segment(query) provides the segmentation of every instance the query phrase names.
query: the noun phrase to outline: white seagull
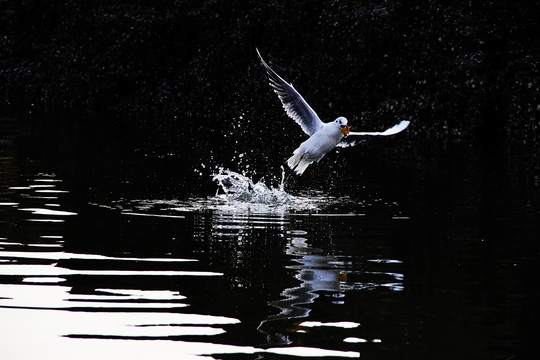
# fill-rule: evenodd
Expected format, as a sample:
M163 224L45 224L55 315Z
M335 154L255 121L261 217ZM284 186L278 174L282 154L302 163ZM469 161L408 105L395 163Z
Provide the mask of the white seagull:
M347 124L348 122L345 117L339 117L332 122L324 123L291 84L282 79L264 60L256 48L259 57L269 77L269 84L278 96L282 103L287 115L297 122L305 133L310 137L297 148L287 162L288 165L296 174L301 175L311 163L315 162L315 165L330 151L335 148L344 137L357 135L362 136L366 135L371 136L384 136L396 134L406 129L410 122L405 120L383 132L351 132Z

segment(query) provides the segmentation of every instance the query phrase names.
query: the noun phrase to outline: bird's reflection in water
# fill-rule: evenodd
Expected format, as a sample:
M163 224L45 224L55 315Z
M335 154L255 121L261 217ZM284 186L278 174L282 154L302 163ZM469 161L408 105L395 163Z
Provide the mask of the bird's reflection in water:
M293 214L283 213L275 214L220 212L198 213L194 220L194 241L200 245L194 249L197 257L204 258L223 272L232 298L222 299L222 303L233 302L238 310L244 311L242 306L246 301L258 311L243 314L249 323L252 316L259 316L263 313L274 313L258 321L253 318L259 332L265 336L265 346L274 346L309 343L316 347L319 340L324 339L326 331L314 329L308 322L346 329L343 324L359 326L358 319L351 318L350 306L346 302L346 294L352 291L368 291L378 289L385 291L401 291L403 284L399 260L393 260L378 247L373 248L373 242L359 237L347 229L354 228L361 232L362 223L359 217L348 215ZM345 337L352 335L344 330L331 330ZM311 311L321 305L325 310L322 314Z
M334 265L339 262L335 256L323 253L322 249L314 248L305 236L309 234L303 230L288 230L287 237L286 254L294 258L291 265L286 267L295 271L295 278L301 282L298 286L287 288L280 294L285 298L269 303L274 307L278 308L280 312L261 322L259 330L267 335L267 339L270 344L291 344L288 334L298 332L298 324L309 315L310 309L307 305L313 303L321 291L332 293L335 303L339 303L343 295L343 283L347 277L346 273ZM317 237L326 237L327 242L331 241L330 230L325 222L327 226L323 229L317 229Z
M273 294L269 299L282 297L278 300L271 300L268 304L277 309L278 313L262 321L258 330L266 335L268 344L289 344L288 335L291 326L295 327L309 315L310 309L305 305L313 303L321 291L331 293L335 302L341 301L346 274L337 257L313 246L313 242L322 247L329 247L332 240L332 230L328 221L323 217L301 220L288 214L266 214L223 212L215 212L198 215L195 220L194 238L203 243L202 249L210 250L213 263L219 262L228 268L227 276L230 280L229 286L235 288L240 293L247 288L265 288Z

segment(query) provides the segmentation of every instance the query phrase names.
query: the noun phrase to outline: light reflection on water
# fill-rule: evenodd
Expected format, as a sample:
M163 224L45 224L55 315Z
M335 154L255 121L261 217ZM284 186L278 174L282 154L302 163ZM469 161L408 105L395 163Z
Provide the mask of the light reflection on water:
M394 291L401 291L403 275L354 270L349 256L331 254L312 246L309 235L328 237L325 241L332 242L331 233L317 234L311 229L302 225L306 214L292 214L289 208L252 204L239 208L235 202L219 197L182 202L174 200L141 200L89 206L107 215L125 217L126 225L148 220L159 227L161 222L176 222L176 226L192 228L192 237L178 240L198 244L198 249L185 257L175 257L168 253L157 256L135 256L131 253L106 254L69 251L65 248L74 240L64 233L74 219L79 218L79 211L62 205L70 192L62 188L63 182L52 174L41 174L29 180L30 185L8 187L8 199L0 199L1 210L20 229L18 233L8 232L0 244L0 314L2 321L2 334L9 345L2 351L19 359L32 358L41 352L41 347L55 347L56 359L71 358L76 350L77 358L92 358L115 351L131 358L141 358L155 351L162 353L168 349L179 358L211 358L217 354L252 354L259 359L273 356L344 357L359 357L359 349L344 345L351 340L325 348L318 346L316 341L296 341L295 337L309 335L314 324L305 320L310 318L310 305L323 294L331 296L333 305L338 306L346 301L347 290L387 287ZM277 314L260 319L258 327L250 330L266 337L266 343L250 346L225 342L219 338L240 325L242 320L226 314L216 315L216 309L209 309L213 314L193 313L188 309L196 303L180 290L172 288L148 289L149 279L173 278L175 283L183 284L181 278L195 278L203 290L206 278L221 278L220 282L233 280L236 287L250 286L245 282L249 276L227 274L250 269L249 261L260 261L259 242L269 242L270 246L282 254L283 270L292 286L283 288L275 298L266 299L269 309L277 309ZM217 269L199 263L197 256L210 253L215 257L223 249L234 252L232 258L225 259ZM339 315L339 309L332 316L334 321L318 324L322 326L350 329L350 320ZM347 280L355 272L371 278L370 282ZM34 195L44 192L57 194L54 204L48 204L49 199ZM321 203L329 199L311 199L308 207L314 209L317 201ZM30 337L36 346L26 347L21 343ZM342 340L354 338L355 332L342 335ZM86 286L77 285L84 277ZM357 216L349 212L345 217ZM215 339L200 342L202 338ZM310 346L296 346L305 343Z

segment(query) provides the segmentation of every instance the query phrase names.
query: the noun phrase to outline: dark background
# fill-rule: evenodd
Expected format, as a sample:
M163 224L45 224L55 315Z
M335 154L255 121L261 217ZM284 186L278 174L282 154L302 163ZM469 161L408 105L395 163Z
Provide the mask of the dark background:
M433 156L456 158L480 157L485 163L496 162L511 170L519 162L526 178L534 182L538 172L540 95L539 89L540 3L532 1L453 1L450 6L444 1L238 1L1 1L0 42L0 106L4 114L28 126L53 151L76 154L73 166L84 162L84 179L139 179L137 191L159 186L173 192L205 191L211 182L209 174L221 165L256 177L279 178L281 165L303 138L298 126L287 118L270 88L254 51L257 46L276 71L297 88L325 122L346 115L355 131L381 131L404 118L412 121L405 134L390 138L365 139L366 145L328 156L319 184L328 187L336 181L335 170L344 165L364 169L366 160L400 159L399 164L427 165ZM343 181L356 182L350 176L338 171Z
M345 115L355 131L381 131L403 119L412 121L408 129L400 135L365 139L359 146L330 152L320 164L314 183L308 188L305 177L291 177L286 191L293 193L321 190L320 194L343 196L343 210L367 213L366 221L356 225L361 230L375 226L372 246L398 252L408 265L406 289L411 289L411 326L391 328L398 334L412 334L412 346L432 354L451 349L446 356L467 354L461 350L488 345L494 353L517 354L533 348L537 338L538 213L540 196L539 128L540 2L530 1L402 1L54 1L0 0L0 145L6 144L0 171L7 186L20 185L21 179L42 171L56 174L70 194L66 209L75 209L93 230L75 222L76 233L71 236L73 251L90 246L117 251L125 238L131 247L164 249L146 241L146 232L176 236L178 229L114 226L114 217L90 212L88 203L110 205L138 199L200 199L215 194L217 186L210 176L219 166L242 172L276 186L285 161L306 135L288 118L270 88L255 51L256 46L276 71L295 86L325 122ZM244 269L231 262L223 265L235 274L241 270L249 280L260 280L259 262L274 260L265 247L244 253L254 256ZM385 221L377 228L376 218L388 219L395 215L411 217L398 239ZM216 247L216 255L233 261L238 246L235 242L228 248ZM386 318L409 324L392 315L410 314L397 305ZM384 234L393 240L389 245L380 244ZM94 243L77 239L105 239ZM269 249L281 250L281 242ZM375 296L377 306L386 303ZM490 341L477 340L478 333ZM315 227L312 233L326 235ZM342 229L338 218L334 229ZM325 249L323 240L316 245Z

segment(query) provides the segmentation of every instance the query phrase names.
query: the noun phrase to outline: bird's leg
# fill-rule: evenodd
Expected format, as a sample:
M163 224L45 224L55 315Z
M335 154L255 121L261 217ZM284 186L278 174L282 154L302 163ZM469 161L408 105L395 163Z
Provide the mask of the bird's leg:
M310 186L313 181L315 176L316 169L318 164L318 162L317 160L314 164L314 166L312 174L308 182L308 186L309 184Z

